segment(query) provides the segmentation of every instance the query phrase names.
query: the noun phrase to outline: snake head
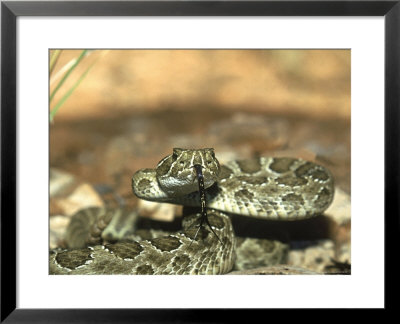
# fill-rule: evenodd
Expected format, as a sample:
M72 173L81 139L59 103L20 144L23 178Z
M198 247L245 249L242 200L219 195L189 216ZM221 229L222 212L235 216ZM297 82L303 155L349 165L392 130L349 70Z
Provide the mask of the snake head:
M166 192L172 195L177 196L185 195L198 190L197 174L194 165L201 165L204 180L205 189L214 184L218 178L220 170L220 165L215 156L214 148L191 149L174 148L172 154L167 156L158 163L156 170L157 179L161 188Z

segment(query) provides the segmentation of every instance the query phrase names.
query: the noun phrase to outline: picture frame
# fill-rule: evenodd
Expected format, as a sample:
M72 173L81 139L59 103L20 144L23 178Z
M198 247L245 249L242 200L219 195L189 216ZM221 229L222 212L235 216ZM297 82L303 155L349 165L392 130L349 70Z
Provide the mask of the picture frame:
M1 321L8 323L24 322L83 323L91 321L112 322L143 322L147 321L168 322L179 320L186 322L193 321L217 322L226 320L227 310L214 309L211 315L200 310L146 309L20 309L16 305L17 295L16 224L17 206L16 170L17 160L16 152L17 140L17 104L16 85L17 81L16 66L17 50L16 45L17 39L16 20L20 16L246 16L385 16L385 229L385 247L390 248L389 240L396 234L389 231L398 231L399 204L397 202L399 195L398 183L399 179L399 128L400 48L400 1L395 1L209 1L127 1L123 2L101 1L2 1L1 6L1 61L2 94L1 103L1 153L2 159L1 184ZM391 267L385 264L385 284L395 278L389 272ZM385 285L385 295L390 296L391 285ZM391 306L390 298L385 298L386 308ZM228 314L233 315L235 311L231 310Z

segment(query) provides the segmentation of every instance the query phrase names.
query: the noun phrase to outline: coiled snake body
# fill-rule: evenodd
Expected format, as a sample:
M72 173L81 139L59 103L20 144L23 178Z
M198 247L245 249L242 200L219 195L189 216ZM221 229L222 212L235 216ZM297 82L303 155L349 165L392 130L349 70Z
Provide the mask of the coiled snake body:
M122 224L132 224L132 219L136 217L135 213L124 214L98 209L83 211L74 216L67 231L66 240L72 249L68 250L54 251L50 252L50 274L221 274L229 272L234 265L236 241L229 214L236 214L263 219L294 220L308 218L322 213L332 202L334 190L332 177L329 171L320 165L299 159L289 158L269 158L265 157L233 161L221 166L215 157L213 149L176 149L172 153L160 161L155 169L142 169L135 173L132 179L132 189L136 196L146 200L178 204L195 207L200 207L200 196L195 165L200 166L203 172L209 222L213 230L203 225L196 237L201 215L198 209L191 209L183 214L182 230L162 237L150 236L141 240ZM102 240L110 241L121 240L117 243L101 245Z

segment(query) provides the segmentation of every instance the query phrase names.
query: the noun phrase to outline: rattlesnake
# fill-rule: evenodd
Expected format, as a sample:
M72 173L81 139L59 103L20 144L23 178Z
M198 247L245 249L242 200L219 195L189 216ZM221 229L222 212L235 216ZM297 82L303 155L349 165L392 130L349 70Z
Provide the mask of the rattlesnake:
M305 219L321 213L331 204L334 192L332 176L327 169L314 163L299 159L264 157L233 161L221 166L215 156L213 149L181 149L175 148L173 153L160 161L155 169L141 169L132 176L132 189L136 196L147 200L192 206L185 209L182 224L183 230L162 237L148 236L141 240L124 225L132 223L138 216L135 212L125 213L101 209L91 209L82 211L72 218L66 237L69 247L75 249L50 251L50 274L222 274L231 271L235 261L236 240L229 214L236 214L262 219L289 220ZM208 220L211 227L202 226L196 236L200 220L200 193L198 189L198 176L195 170L196 165L201 167L203 173L208 213ZM102 240L111 241L120 239L117 243L101 245ZM90 245L83 248L84 243Z

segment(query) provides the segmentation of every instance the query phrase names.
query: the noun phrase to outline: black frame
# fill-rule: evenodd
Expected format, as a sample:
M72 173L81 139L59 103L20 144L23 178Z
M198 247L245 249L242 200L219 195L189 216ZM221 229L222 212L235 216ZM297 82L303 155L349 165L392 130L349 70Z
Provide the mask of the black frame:
M146 310L124 309L82 310L62 309L57 310L41 309L16 309L16 112L16 17L21 16L385 16L385 248L385 256L388 256L389 239L395 237L399 229L399 173L398 169L400 150L399 142L400 66L400 0L393 1L146 1L126 1L122 2L102 1L72 1L2 1L1 8L1 166L1 320L10 323L22 322L73 323L99 322L104 323L116 322L120 323L131 322L216 322L227 321L227 315L233 316L236 310L215 310L211 313L191 310ZM392 306L389 298L396 276L390 269L388 257L385 257L385 308ZM397 232L392 235L388 230Z

